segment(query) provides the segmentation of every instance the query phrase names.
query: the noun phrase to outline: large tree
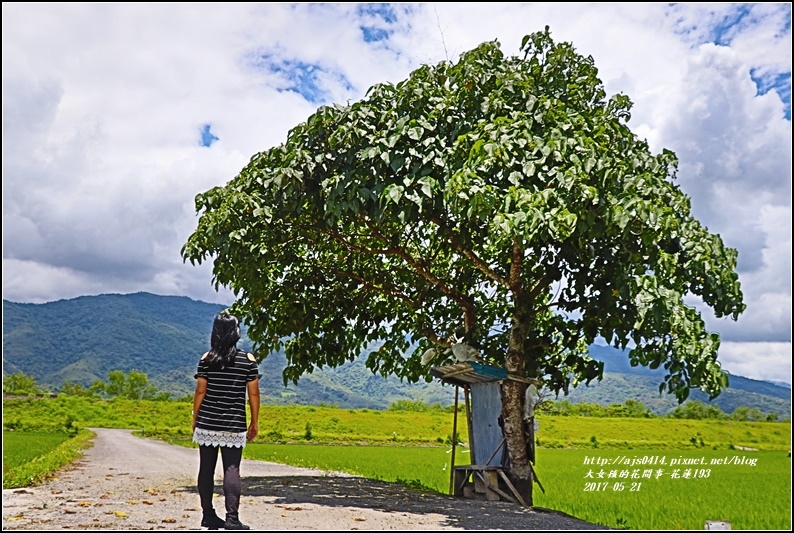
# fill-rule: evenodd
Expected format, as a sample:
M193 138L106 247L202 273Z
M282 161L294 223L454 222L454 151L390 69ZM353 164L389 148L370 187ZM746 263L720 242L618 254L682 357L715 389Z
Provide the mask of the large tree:
M736 318L745 309L735 268L737 254L691 216L690 199L674 184L678 159L667 149L656 155L627 126L631 101L624 94L607 98L592 58L579 55L570 43L554 43L548 28L523 38L520 56L506 56L494 40L465 53L457 61L421 66L400 83L374 85L361 101L345 106L324 106L291 131L283 144L254 155L234 180L196 196L199 224L182 249L183 258L195 264L212 258L214 283L231 288L238 299L232 308L244 318L258 358L283 347L287 357L285 383L317 368L340 365L369 350L367 365L374 373L395 374L409 380L431 379L419 356L431 347L450 348L456 333L486 361L520 377L534 378L556 392L601 377L604 365L588 357L587 347L599 337L628 352L631 363L669 371L659 387L683 401L695 386L715 397L728 381L717 360L719 336L706 330L699 312L684 300L696 295L718 315ZM502 412L510 465L508 474L531 503L531 471L522 419L527 382L508 379L502 384Z

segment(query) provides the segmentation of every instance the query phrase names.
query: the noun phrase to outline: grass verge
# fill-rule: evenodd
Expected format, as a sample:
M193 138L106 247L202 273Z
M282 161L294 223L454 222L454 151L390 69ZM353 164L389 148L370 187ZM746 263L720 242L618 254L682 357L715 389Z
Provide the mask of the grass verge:
M49 452L21 465L9 469L3 473L3 489L36 486L51 478L54 474L64 466L69 464L82 456L82 451L90 445L90 440L97 435L86 429L81 429L75 436L68 439Z

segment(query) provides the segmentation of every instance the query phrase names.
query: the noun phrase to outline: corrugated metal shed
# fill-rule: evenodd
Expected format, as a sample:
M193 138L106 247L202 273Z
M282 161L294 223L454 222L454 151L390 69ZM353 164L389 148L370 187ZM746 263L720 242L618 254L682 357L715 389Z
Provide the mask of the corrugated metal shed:
M457 364L435 367L431 369L431 374L443 381L457 385L463 386L475 383L480 383L491 382L505 379L508 372L504 369L474 362L463 362Z
M464 386L476 383L484 383L503 380L507 379L531 383L532 381L526 378L508 373L506 369L473 361L468 361L455 364L436 367L431 369L431 375L449 383L457 385Z
M457 435L458 399L457 387L464 388L471 464L460 466L455 461L457 445L452 447L450 489L450 494L471 497L478 493L484 495L487 500L504 499L526 506L525 501L503 471L503 458L505 453L505 438L499 421L502 407L501 396L501 381L510 380L532 383L536 381L508 373L506 369L474 361L468 361L430 368L431 375L443 381L456 386L453 428L453 435Z

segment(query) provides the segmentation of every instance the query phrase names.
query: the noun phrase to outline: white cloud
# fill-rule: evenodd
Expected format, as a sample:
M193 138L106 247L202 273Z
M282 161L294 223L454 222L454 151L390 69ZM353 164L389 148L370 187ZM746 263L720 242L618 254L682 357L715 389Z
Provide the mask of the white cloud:
M725 342L721 344L718 357L722 364L723 369L732 374L760 380L784 382L791 384L791 353L792 346L790 342L786 343L756 342L748 343Z
M329 103L360 99L373 83L398 82L423 63L451 60L484 41L498 39L505 54L516 54L523 36L549 25L555 41L571 41L581 54L592 55L608 93L625 92L633 101L631 128L655 150L672 149L680 158L679 185L692 199L694 215L739 252L739 270L748 309L737 323L705 319L728 342L791 342L791 139L790 104L791 33L789 4L539 3L300 4L3 3L3 296L14 301L39 302L90 294L145 291L230 303L230 293L215 294L209 265L196 268L182 262L178 251L196 224L194 195L232 179L254 153L282 143L290 129L303 121L318 107L295 91L309 86ZM218 140L209 148L200 146L201 128L208 124Z

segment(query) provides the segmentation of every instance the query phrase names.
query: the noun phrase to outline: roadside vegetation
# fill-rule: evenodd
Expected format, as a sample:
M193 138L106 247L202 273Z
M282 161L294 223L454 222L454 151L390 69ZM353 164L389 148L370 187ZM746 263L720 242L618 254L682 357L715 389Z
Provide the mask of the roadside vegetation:
M738 446L769 450L788 450L790 446L790 421L779 422L734 420L730 418L704 419L665 417L611 417L538 413L536 445L542 448L627 449L654 447L665 449L702 448L728 450ZM408 402L393 406L388 410L344 409L333 406L261 406L258 442L278 444L300 443L317 444L348 444L430 446L443 447L452 443L453 410L437 405L431 406ZM106 399L61 394L54 398L44 397L4 398L3 426L5 431L75 432L79 429L94 427L131 428L146 436L172 441L191 440L190 411L193 405L188 401L131 400L119 397ZM465 417L460 412L457 424L458 439L466 442L468 433Z
M90 446L90 441L95 435L91 431L83 429L73 433L29 432L21 433L12 431L8 432L3 430L3 489L12 488L35 486L49 479L54 473L82 456L82 450Z
M790 523L791 422L756 416L750 408L730 414L715 411L713 407L690 402L666 418L652 415L640 402L629 401L608 406L547 401L537 416L537 475L545 490L535 490L535 506L563 511L582 519L622 529L703 529L706 520L730 520L733 529L786 529ZM260 435L244 452L247 458L350 473L378 480L400 483L419 491L449 493L452 443L457 442L455 465L469 464L466 418L461 409L457 421L457 439L452 436L454 408L414 401L398 401L385 410L345 409L330 405L304 406L263 405L260 410ZM3 398L3 488L39 485L65 465L78 458L93 436L91 427L130 428L138 435L190 447L190 397L175 400L133 399L97 388L60 391L56 398L39 392Z

